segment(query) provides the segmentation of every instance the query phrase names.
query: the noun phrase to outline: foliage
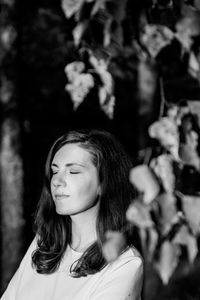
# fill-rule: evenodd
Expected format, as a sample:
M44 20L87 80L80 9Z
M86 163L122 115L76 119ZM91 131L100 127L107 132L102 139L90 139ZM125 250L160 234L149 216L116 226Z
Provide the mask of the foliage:
M66 66L65 71L68 79L68 83L66 85L66 89L71 96L73 103L74 110L76 110L83 101L90 91L90 89L94 88L95 84L98 85L98 89L99 103L102 109L109 118L113 118L113 114L115 98L113 94L113 80L111 75L107 69L107 64L105 60L96 58L91 52L87 50L86 52L87 62L79 61L74 61ZM87 64L87 70L85 69Z
M150 147L142 150L139 158L142 163L131 170L130 180L139 192L136 200L132 203L127 212L127 222L138 229L145 261L152 263L164 283L167 284L181 260L182 248L186 249L188 261L191 265L197 256L198 252L197 240L199 236L200 214L200 191L198 183L200 179L200 146L199 137L200 133L199 122L194 107L199 107L198 102L200 95L200 7L198 1L170 0L131 1L99 0L62 0L62 7L67 19L74 19L73 36L74 44L79 54L79 58L66 65L67 80L66 89L70 95L75 109L83 102L91 89L97 88L99 97L99 105L109 118L115 118L114 103L118 102L115 83L119 79L131 82L139 116L148 116L148 127L152 121L152 116L157 108L157 120L149 128L149 135L152 139ZM113 260L113 255L107 250L115 248L115 257L119 254L124 241L123 234L110 233L104 249L108 260Z
M137 199L130 207L127 213L128 220L142 231L141 235L142 244L146 259L153 263L164 283L168 283L181 258L182 248L186 248L188 261L191 265L197 256L198 252L198 245L197 240L200 233L200 189L197 183L200 179L200 171L199 138L200 129L198 124L197 115L192 113L186 102L185 106L175 105L167 109L167 115L161 118L150 126L149 131L151 137L157 139L161 145L157 147L155 154L151 156L148 162L148 166L140 165L132 170L130 176L131 181L143 195ZM143 210L148 211L148 215L144 215ZM146 202L147 195L149 198ZM135 176L140 172L139 176ZM141 177L143 182L141 183Z

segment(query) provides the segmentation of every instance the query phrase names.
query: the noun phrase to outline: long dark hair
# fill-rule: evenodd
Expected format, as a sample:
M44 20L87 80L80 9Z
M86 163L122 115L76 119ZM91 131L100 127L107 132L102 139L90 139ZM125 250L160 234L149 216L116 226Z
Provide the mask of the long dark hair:
M70 245L71 239L71 221L70 217L57 214L50 190L50 183L52 175L51 168L51 164L55 154L60 148L66 144L76 143L80 147L84 148L91 154L92 160L98 171L101 188L100 205L96 226L97 234L97 241L92 244L83 254L73 269L72 275L78 277L96 273L103 268L106 264L105 260L102 254L102 244L105 238L106 231L111 230L121 231L126 223L126 211L130 203L134 196L134 190L129 181L129 172L132 166L131 160L127 155L121 145L112 134L101 130L82 130L78 131L71 131L57 140L51 148L47 158L45 170L45 180L38 206L35 219L35 229L37 237L37 248L32 256L32 262L38 273L49 274L57 270L68 245Z

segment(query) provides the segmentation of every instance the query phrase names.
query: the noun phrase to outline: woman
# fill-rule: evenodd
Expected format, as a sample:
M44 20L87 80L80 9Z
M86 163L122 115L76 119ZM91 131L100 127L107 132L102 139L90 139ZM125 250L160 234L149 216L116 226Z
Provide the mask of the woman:
M110 300L138 300L140 296L142 283L142 260L135 248L130 244L113 263L106 263L102 253L102 245L105 239L105 235L108 230L121 231L126 223L125 213L133 196L133 188L129 182L129 171L131 167L131 163L120 145L110 133L97 130L91 131L72 131L58 139L52 147L47 158L45 173L45 180L35 219L36 237L29 248L18 269L1 299L6 300Z

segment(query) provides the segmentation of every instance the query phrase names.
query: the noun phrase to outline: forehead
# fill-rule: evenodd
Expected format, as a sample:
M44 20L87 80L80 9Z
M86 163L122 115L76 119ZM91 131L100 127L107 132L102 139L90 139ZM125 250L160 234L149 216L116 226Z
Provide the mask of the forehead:
M90 153L87 149L83 149L82 147L77 144L67 144L63 146L56 152L52 161L52 163L61 163L70 164L77 163L85 165L93 163L92 162L92 157Z

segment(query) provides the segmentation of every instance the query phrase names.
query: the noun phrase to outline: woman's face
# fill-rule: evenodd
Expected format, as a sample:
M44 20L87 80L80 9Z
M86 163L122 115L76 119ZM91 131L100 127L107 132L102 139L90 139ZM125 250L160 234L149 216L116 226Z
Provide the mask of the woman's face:
M75 215L79 214L88 210L97 204L98 195L100 194L100 186L97 168L96 168L92 162L91 155L88 151L82 148L76 144L65 144L62 148L58 150L53 159L51 167L52 168L51 189L52 196L55 203L56 211L58 214L65 215Z

